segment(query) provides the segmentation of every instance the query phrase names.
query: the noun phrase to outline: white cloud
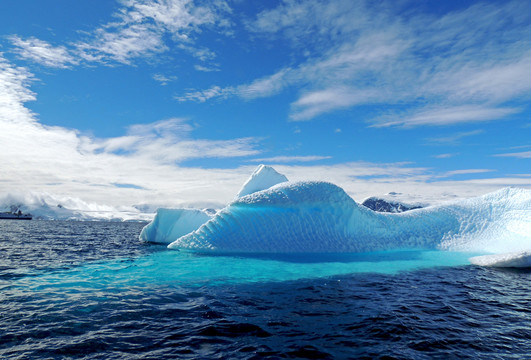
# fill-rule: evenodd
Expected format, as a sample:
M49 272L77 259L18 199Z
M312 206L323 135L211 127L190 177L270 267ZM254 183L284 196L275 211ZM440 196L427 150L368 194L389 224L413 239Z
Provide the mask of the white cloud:
M478 105L460 105L458 106L439 106L413 110L411 114L401 115L396 114L392 115L385 115L378 118L374 119L374 127L384 127L395 126L412 127L425 125L436 126L451 125L475 122L483 122L503 119L520 111L518 108L500 107L489 107Z
M132 59L143 56L149 56L153 54L160 53L167 50L167 46L163 42L161 35L153 26L145 24L127 24L127 26L110 31L106 28L100 28L94 33L96 38L90 41L76 44L77 50L80 57L87 61L107 62L110 60L119 62L129 64Z
M132 158L140 158L160 164L171 165L187 160L201 158L228 158L255 155L260 152L256 149L259 140L252 138L240 138L229 140L194 139L190 135L193 129L185 119L173 118L154 123L130 126L126 136L103 139L94 139L89 146L85 145L85 149L98 153L123 155Z
M178 38L188 39L188 33L200 26L206 24L214 24L217 20L216 5L220 5L226 9L226 4L219 2L213 2L211 6L196 6L191 0L171 0L139 1L127 0L123 2L125 6L122 17L125 23L140 23L144 21L149 20L155 23L160 27L164 28Z
M214 86L208 89L200 91L194 90L188 92L182 96L176 96L175 99L181 102L190 101L205 102L213 98L225 98L233 94L235 90L231 88L227 88L223 89L218 86Z
M443 154L434 155L433 157L439 159L444 159L451 158L459 154L445 153Z
M14 51L22 58L33 61L42 65L57 68L65 68L78 63L78 62L64 46L53 47L52 45L44 41L32 37L25 40L17 36L10 36L9 39L15 47Z
M367 105L397 105L406 111L401 114L381 115L372 121L378 126L403 126L450 125L503 119L522 111L531 94L531 45L527 40L531 35L531 9L528 3L510 2L494 5L481 3L447 13L441 17L401 8L403 2L335 1L308 0L303 2L284 0L277 7L259 13L254 21L247 21L247 28L257 36L263 36L266 42L271 37L291 41L296 53L300 53L302 47L309 56L301 62L284 67L268 76L264 76L244 84L192 91L178 98L182 100L200 100L237 96L247 99L274 96L290 88L299 90L299 97L292 103L290 116L291 120L309 120L325 113Z
M363 104L368 102L374 95L374 91L357 91L357 89L339 88L327 88L329 89L309 93L302 96L295 102L292 105L292 109L291 120L298 121L309 120L323 113L335 110L352 107L357 104Z
M107 64L117 62L127 64L131 64L134 59L149 57L167 51L170 40L179 48L204 61L213 58L217 55L207 48L195 45L194 36L200 33L206 28L214 28L222 33L230 31L231 24L224 16L232 11L225 1L221 0L199 4L191 0L143 0L139 1L121 0L121 6L114 15L115 20L99 27L90 32L84 32L84 39L64 46L54 47L45 41L34 38L24 40L17 36L9 37L19 56L46 66L64 68L84 62L86 63L97 62Z
M34 80L33 74L21 67L17 67L11 64L3 57L2 53L0 53L0 119L14 123L20 123L32 118L33 115L30 110L25 107L23 103L30 101L35 100L35 94L29 88L30 83Z
M454 170L443 173L437 176L438 177L443 178L447 178L452 177L458 175L463 175L478 174L490 172L492 172L495 170L487 169L462 169L460 170Z
M461 69L456 69L449 73L440 75L446 75L445 79L437 78L439 90L451 99L458 100L464 98L473 101L477 101L502 102L523 95L528 94L531 89L531 72L527 70L531 68L531 49L526 53L522 54L515 59L498 59L499 63L487 61L486 63L476 62L472 64L467 64L463 63Z
M524 152L519 152L509 153L497 154L493 156L502 157L511 157L525 159L531 158L531 151L526 151Z
M509 148L511 149L522 149L531 148L531 145L521 145L519 146L513 146Z
M455 145L457 144L464 138L477 135L484 133L484 130L474 130L472 131L464 132L460 132L452 135L440 137L425 139L430 143L434 144L447 145Z
M217 67L209 67L201 65L196 64L194 67L197 71L206 72L217 72L221 70Z
M220 0L200 5L190 0L146 0L140 1L122 0L123 6L116 15L119 20L101 27L94 32L93 37L75 45L83 58L88 61L99 61L103 62L111 60L129 64L134 58L149 56L166 51L169 47L165 44L164 35L168 34L180 48L203 60L214 58L215 54L208 49L195 46L193 40L194 34L200 33L204 27L214 27L225 29L230 26L224 19L224 15L231 10L225 2Z
M154 74L153 77L154 80L158 82L163 86L169 85L168 84L168 83L176 81L178 78L177 76L168 76L161 74Z
M379 21L380 17L377 11L372 11L369 3L362 1L336 0L332 2L312 0L308 0L303 2L290 0L282 1L276 8L263 11L257 15L255 21L247 21L247 28L252 32L274 37L278 36L290 40L293 46L307 48L327 46L325 44L336 41L346 34L350 35L369 25L370 21Z
M216 85L204 90L199 90L193 89L180 96L176 96L177 100L182 102L187 101L191 101L204 102L208 100L218 98L222 99L236 95L246 99L252 99L274 95L282 91L291 81L285 79L287 74L291 73L291 69L282 69L277 73L269 77L258 79L249 84L241 85L237 87L228 87L222 88Z
M289 74L292 72L290 68L286 68L279 71L271 76L266 77L258 79L247 85L239 86L236 90L237 93L244 98L251 99L261 97L266 97L278 94L281 91L292 81L289 78Z
M312 155L310 156L279 156L266 158L262 158L249 160L249 162L254 162L273 163L271 164L278 163L286 163L307 162L311 162L329 159L333 158L330 156L322 156Z

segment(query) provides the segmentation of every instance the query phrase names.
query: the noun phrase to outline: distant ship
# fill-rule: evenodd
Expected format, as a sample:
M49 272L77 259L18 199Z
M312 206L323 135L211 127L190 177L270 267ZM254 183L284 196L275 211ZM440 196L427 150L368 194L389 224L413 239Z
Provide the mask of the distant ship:
M32 219L32 215L30 214L23 214L20 210L17 212L0 212L0 219L4 219L21 220L30 220Z

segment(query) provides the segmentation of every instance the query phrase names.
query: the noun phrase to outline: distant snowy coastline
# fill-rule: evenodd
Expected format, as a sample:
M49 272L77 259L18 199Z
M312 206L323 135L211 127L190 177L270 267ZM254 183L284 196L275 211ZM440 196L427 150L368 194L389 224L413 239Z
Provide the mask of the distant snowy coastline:
M0 195L0 211L5 211L14 212L19 210L23 213L30 213L35 220L62 220L85 221L151 221L155 214L139 207L129 206L124 206L116 207L92 203L88 203L78 198L62 197L47 194L25 193L18 194L8 194Z

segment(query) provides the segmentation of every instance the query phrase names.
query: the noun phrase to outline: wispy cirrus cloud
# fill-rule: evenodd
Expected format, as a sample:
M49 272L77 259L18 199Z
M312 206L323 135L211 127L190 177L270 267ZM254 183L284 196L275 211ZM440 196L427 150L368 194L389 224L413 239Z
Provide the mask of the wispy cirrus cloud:
M432 156L433 158L440 159L446 159L454 157L458 155L459 154L449 153L442 153L444 154L439 154Z
M197 90L192 90L181 96L175 96L175 99L181 102L192 101L201 102L205 102L213 98L226 98L234 94L235 90L231 88L226 88L222 89L222 88L218 86L214 86L208 89L196 91Z
M205 66L197 64L194 66L195 70L203 72L216 72L220 71L219 67L213 66Z
M258 79L249 84L240 85L235 87L227 87L223 88L216 85L204 90L198 90L192 89L182 95L179 95L175 97L179 102L189 101L204 102L215 98L223 99L234 96L238 96L245 99L253 99L275 95L281 92L286 86L292 82L291 78L293 75L298 76L292 69L286 68L271 76Z
M17 67L6 60L0 52L0 119L14 123L18 123L33 118L33 114L29 109L24 106L25 102L36 100L36 94L30 90L29 86L34 79L34 75L26 69L22 67Z
M27 39L23 39L15 35L8 38L15 47L14 52L24 59L33 61L39 64L50 67L59 68L66 68L79 63L79 60L74 57L66 47L60 46L55 47L45 41L32 37Z
M463 132L456 133L448 136L443 136L434 138L430 138L426 139L428 143L442 145L455 145L459 143L462 139L472 136L483 134L485 131L480 129L479 130L475 130L471 131Z
M441 174L437 175L437 177L442 178L448 178L453 177L457 175L462 175L479 174L491 172L495 171L491 169L461 169L459 170L454 170L445 172Z
M230 11L229 6L221 0L199 5L195 2L190 0L151 0L137 1L127 0L122 2L123 6L116 15L117 21L105 25L97 29L86 40L74 44L83 59L90 61L115 61L128 64L132 59L144 56L148 56L166 51L168 48L163 37L168 34L179 48L190 53L200 59L205 60L215 57L214 53L208 49L194 45L193 36L206 27L216 27L223 30L231 26L222 15Z
M507 153L497 154L493 156L502 157L510 157L523 159L527 159L531 158L531 151L522 151L524 152L519 152Z
M110 64L117 63L130 64L136 59L150 57L164 52L169 49L168 41L183 51L203 61L214 58L216 54L207 48L195 44L194 36L209 28L215 29L220 33L229 32L231 24L224 15L232 11L224 0L200 3L190 0L143 0L139 1L121 0L121 6L114 15L114 21L109 22L91 31L85 32L82 39L71 43L55 47L45 41L32 37L25 40L15 34L9 38L15 47L15 51L22 57L50 67L64 68L82 63L96 63Z
M531 95L531 46L527 40L531 35L531 8L529 4L515 1L501 4L479 3L438 16L419 10L403 9L401 3L392 2L346 1L304 1L285 0L272 9L262 11L252 20L247 21L247 30L267 41L271 38L291 41L295 53L305 52L309 54L299 62L282 68L275 72L244 84L223 87L218 85L206 90L193 90L177 98L181 100L205 101L209 99L236 96L246 99L274 96L290 88L298 91L298 98L292 102L289 118L295 121L309 120L326 113L368 105L384 105L381 109L396 105L402 111L390 113L385 110L369 122L374 126L383 127L395 126L406 127L453 125L503 119L519 113Z
M250 162L273 163L271 164L280 163L290 163L311 162L330 159L333 157L329 156L310 155L306 156L278 156L266 158L260 158L248 160Z
M425 108L416 108L405 114L386 114L372 120L372 127L383 127L398 126L405 127L428 126L438 126L453 125L467 123L477 123L503 119L511 115L522 111L518 108L489 106L485 105L474 104L474 105L443 106L439 105L433 107L429 106Z
M153 77L154 80L160 83L160 85L164 86L168 85L168 83L176 81L178 78L178 77L173 75L169 76L168 76L161 74L154 74Z
M116 25L112 27L99 28L93 34L93 38L83 42L79 42L75 44L75 50L79 57L85 61L92 62L108 63L112 61L126 64L130 64L133 59L145 56L149 56L166 51L168 49L161 37L161 33L152 25L140 23L125 23L122 25Z
M190 136L194 128L186 119L178 118L172 118L150 124L132 125L124 136L105 139L95 139L90 145L90 150L96 153L100 152L118 154L124 156L140 158L162 164L175 164L187 160L201 158L225 158L249 156L259 154L257 147L259 140L251 137L226 140L195 139Z

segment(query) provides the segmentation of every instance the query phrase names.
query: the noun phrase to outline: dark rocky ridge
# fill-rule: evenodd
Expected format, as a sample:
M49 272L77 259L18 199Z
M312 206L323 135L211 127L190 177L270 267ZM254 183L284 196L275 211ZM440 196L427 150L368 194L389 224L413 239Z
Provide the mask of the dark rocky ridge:
M419 205L414 205L406 204L395 201L391 201L380 198L374 197L370 197L363 201L362 205L374 211L380 212L399 213L416 209L423 208Z

